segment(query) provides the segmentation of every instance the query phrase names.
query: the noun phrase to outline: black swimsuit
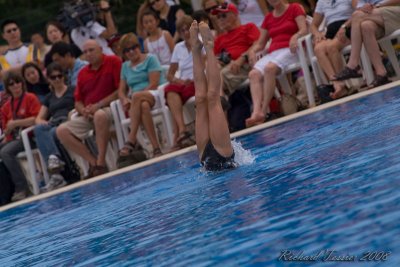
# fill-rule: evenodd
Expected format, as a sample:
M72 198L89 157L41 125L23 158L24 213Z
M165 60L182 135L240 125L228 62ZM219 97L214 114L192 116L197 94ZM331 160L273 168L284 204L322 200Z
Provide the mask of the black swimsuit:
M225 157L219 154L214 147L210 140L209 140L204 150L202 155L201 162L202 166L204 166L206 170L211 171L218 171L226 169L231 169L236 167L237 165L234 159L235 153L234 155L234 151L231 156L227 157Z

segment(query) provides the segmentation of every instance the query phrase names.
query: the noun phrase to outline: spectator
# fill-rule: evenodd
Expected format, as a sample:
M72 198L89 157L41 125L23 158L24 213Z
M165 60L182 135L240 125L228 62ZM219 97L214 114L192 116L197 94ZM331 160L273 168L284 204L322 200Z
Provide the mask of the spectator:
M399 20L400 10L400 0L391 0L387 1L383 0L377 0L373 1L362 1L358 2L358 9L353 13L351 21L351 52L349 60L344 69L336 75L336 80L345 80L351 78L361 77L360 70L358 63L360 59L360 52L363 43L374 69L376 76L374 81L368 86L371 88L383 85L390 82L387 76L387 72L382 60L377 39L390 34L400 28L400 18Z
M122 53L119 44L120 38L121 40L122 35L118 34L116 34L108 40L108 46L112 49L113 53L122 59Z
M5 91L0 91L0 110L2 106L3 107L6 102L10 99L10 95ZM4 135L3 136L5 125L3 127L2 123L3 119L2 116L2 112L0 112L0 143Z
M21 71L22 75L25 80L27 91L36 95L40 101L41 102L43 101L46 96L50 91L49 89L49 85L41 70L38 65L32 62L28 62L23 65Z
M70 45L72 54L76 59L82 55L82 52L79 47L72 43L71 43L68 35L61 23L57 21L49 21L46 25L45 29L47 38L48 40L52 45L58 42L64 42ZM46 67L53 62L50 54L48 52L45 57L45 61L44 62Z
M218 35L215 40L214 51L223 67L221 71L222 79L223 83L221 95L225 95L230 96L236 89L240 88L241 85L248 77L251 67L248 63L247 54L253 44L260 37L260 31L254 23L250 23L243 25L241 25L236 6L232 4L225 4L216 8L212 12L213 15L217 16L219 27L224 30L224 33ZM222 99L225 103L224 98Z
M123 64L121 74L121 79L119 89L119 97L125 110L129 110L129 115L131 119L131 125L128 140L119 153L121 157L129 156L137 146L136 134L141 123L144 127L153 147L153 158L162 155L155 131L151 111L152 107L159 105L159 97L157 87L161 84L165 82L160 63L154 55L142 53L139 47L139 43L137 37L132 32L122 36L120 45L123 52L124 58L126 60ZM126 90L129 86L129 91L128 96Z
M79 115L77 117L62 124L56 130L57 136L66 149L68 149L79 155L90 163L89 172L87 178L99 175L108 172L105 161L107 145L110 139L111 113L109 106L110 102L116 99L121 69L121 60L115 56L103 55L101 46L94 40L87 40L83 47L83 52L89 64L82 69L78 74L77 85L74 92L75 102L75 108ZM97 157L92 154L89 150L82 142L94 128L98 153Z
M98 22L94 21L89 22L87 25L76 28L71 31L71 38L76 45L83 51L83 46L88 39L94 39L102 48L104 54L108 55L112 55L114 54L108 46L107 40L116 34L117 32L111 12L111 9L108 1L102 0L99 3L100 11L103 12L106 24L106 28L99 24Z
M2 35L8 44L8 50L4 54L0 56L0 69L1 67L0 79L6 71L19 71L24 63L33 61L37 63L39 62L40 55L40 51L32 44L26 44L22 43L21 38L21 33L18 25L16 21L7 19L1 24L2 30Z
M333 99L341 97L345 91L345 83L334 81L335 74L343 69L343 63L341 50L350 43L350 31L346 31L349 27L351 23L350 19L355 7L353 5L354 0L336 0L334 4L324 1L318 1L313 17L313 20L311 26L311 31L315 45L314 50L319 64L330 82L331 80L333 85L320 85L318 91L326 89L334 92L330 94ZM327 28L326 33L318 31L318 29L325 18Z
M227 2L229 2L235 4L239 12L239 14L240 20L242 24L253 23L260 27L266 15L269 11L268 9L269 7L266 0L255 0L251 1L247 0L231 0Z
M68 87L74 91L77 84L77 78L79 73L82 68L88 64L88 62L75 57L71 46L64 42L58 42L53 45L51 50L49 53L53 61L59 64L64 70L67 74L67 78L66 82Z
M142 18L142 23L144 28L148 35L144 42L145 51L156 56L159 61L162 65L170 65L171 55L175 44L173 38L169 32L165 30L162 30L159 26L159 19L156 13L150 10L143 13Z
M38 62L40 63L41 69L43 64L44 67L44 60L45 56L48 52L50 50L51 46L47 45L44 41L44 39L41 33L35 33L31 35L31 43L39 50L39 54L40 56L38 60Z
M209 16L212 27L217 33L218 34L223 33L224 30L220 28L218 24L217 18L214 14L213 16L211 11L224 3L224 0L202 0L202 1L201 5L203 9Z
M161 29L169 31L175 42L178 40L178 34L175 34L176 30L175 25L177 20L185 14L183 10L180 5L175 5L169 6L165 0L145 0L143 4L140 7L137 16L137 26L136 30L139 36L145 39L147 35L141 20L142 15L146 10L150 9L156 12L161 20L159 25Z
M251 63L255 62L255 53L263 50L269 39L273 39L268 49L268 53L255 64L249 75L251 92L253 104L253 110L250 118L246 119L246 126L249 127L265 122L269 117L269 104L274 94L276 83L276 76L281 75L286 66L298 62L297 49L297 39L307 33L306 20L304 10L298 3L289 4L284 0L269 0L269 4L273 7L273 11L266 16L261 28L262 32L260 38L252 49L249 54L249 59Z
M174 147L181 148L194 144L192 135L188 130L184 122L183 113L183 104L190 98L195 95L195 91L193 79L193 64L192 49L190 41L190 34L189 30L193 20L190 16L185 15L177 21L176 27L181 39L184 40L176 45L172 55L171 64L168 73L167 78L170 83L165 89L166 100L172 114L175 124L175 143ZM179 71L179 78L176 77L176 72Z
M26 92L26 88L22 77L14 72L9 72L6 77L4 82L7 93L11 96L9 101L7 101L1 109L2 117L2 123L5 134L6 135L0 145L0 158L4 163L11 175L11 178L15 188L15 192L12 201L18 201L28 196L29 192L27 181L20 165L16 157L18 153L24 151L23 143L20 137L21 130L34 124L34 120L40 109L40 103L38 99L34 94Z
M46 97L43 102L38 115L35 120L35 126L34 130L37 146L41 154L47 163L48 169L51 174L50 181L46 186L45 190L48 191L64 186L66 183L63 177L58 173L63 169L65 164L61 159L61 155L56 144L56 127L67 120L68 114L74 107L74 97L72 87L68 88L65 82L63 68L56 63L52 63L47 68L47 74L52 91Z

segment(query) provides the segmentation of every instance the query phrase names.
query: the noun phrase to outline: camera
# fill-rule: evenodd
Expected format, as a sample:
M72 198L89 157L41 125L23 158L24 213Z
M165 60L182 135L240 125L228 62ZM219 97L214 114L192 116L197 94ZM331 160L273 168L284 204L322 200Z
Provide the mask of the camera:
M225 65L229 64L231 60L231 56L229 52L226 51L226 49L223 49L219 55L217 57L218 60L220 61Z
M72 0L74 1L64 2L63 6L59 12L57 16L57 20L61 23L68 32L78 27L83 26L87 26L91 22L95 22L97 14L99 10L97 5L93 4L88 0Z

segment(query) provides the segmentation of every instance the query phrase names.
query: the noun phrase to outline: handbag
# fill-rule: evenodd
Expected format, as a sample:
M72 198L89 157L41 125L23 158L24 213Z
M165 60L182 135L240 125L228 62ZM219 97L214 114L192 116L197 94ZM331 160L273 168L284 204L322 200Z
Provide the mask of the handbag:
M302 104L301 103L295 96L287 94L283 95L282 94L280 101L280 105L281 113L284 115L289 115L295 113L303 108Z

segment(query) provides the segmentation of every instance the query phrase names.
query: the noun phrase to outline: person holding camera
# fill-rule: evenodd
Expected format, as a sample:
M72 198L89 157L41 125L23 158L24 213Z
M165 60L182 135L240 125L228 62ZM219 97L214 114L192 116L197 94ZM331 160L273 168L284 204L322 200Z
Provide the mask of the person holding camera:
M26 87L22 76L14 72L9 72L4 81L6 92L12 97L5 103L1 109L2 117L2 124L4 127L5 137L0 144L0 157L10 174L10 179L14 186L15 192L12 199L13 201L17 201L23 199L28 196L29 190L26 178L20 165L16 157L18 153L24 151L24 147L20 135L21 129L34 125L35 118L39 112L41 106L38 98L32 93L26 92Z
M223 67L221 71L223 84L221 95L225 95L229 97L248 77L251 67L248 63L247 58L247 54L254 42L256 42L260 36L260 32L258 28L254 23L250 23L242 25L240 21L238 10L234 4L227 4L225 3L213 9L211 13L217 17L218 26L224 31L215 38L214 52L217 56L220 63ZM223 97L223 102L225 102Z
M83 51L83 46L85 42L89 39L94 39L102 48L104 54L109 55L115 55L111 49L108 45L107 39L112 37L117 34L117 30L111 13L111 8L108 1L102 0L99 3L99 9L107 27L103 27L101 24L94 20L87 22L86 25L82 25L71 30L71 38L76 45Z

